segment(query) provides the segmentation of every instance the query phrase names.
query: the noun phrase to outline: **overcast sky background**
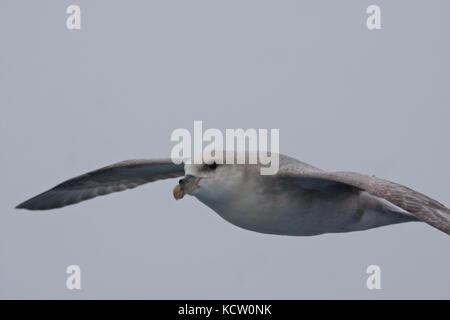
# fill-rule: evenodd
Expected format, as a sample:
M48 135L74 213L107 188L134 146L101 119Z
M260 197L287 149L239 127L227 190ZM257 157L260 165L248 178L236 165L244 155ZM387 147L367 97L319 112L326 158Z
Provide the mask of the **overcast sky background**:
M168 180L117 193L58 210L32 213L13 209L15 205L71 177L124 159L171 156L170 133L177 128L193 129L193 120L203 120L204 128L280 128L280 152L327 170L348 170L375 175L407 185L450 207L450 89L450 1L273 1L250 0L106 1L30 1L4 0L0 2L0 160L0 298L139 298L148 299L247 298L288 299L311 298L450 298L450 237L423 223L407 223L360 232L309 237L289 237L260 234L234 227L191 196L175 202L171 191L177 180ZM82 11L82 30L70 32L65 25L67 5L79 4ZM366 7L371 4L381 5L382 30L370 31L366 28ZM366 289L366 268L373 263L382 267L381 291ZM82 271L82 290L66 290L67 265L78 264Z

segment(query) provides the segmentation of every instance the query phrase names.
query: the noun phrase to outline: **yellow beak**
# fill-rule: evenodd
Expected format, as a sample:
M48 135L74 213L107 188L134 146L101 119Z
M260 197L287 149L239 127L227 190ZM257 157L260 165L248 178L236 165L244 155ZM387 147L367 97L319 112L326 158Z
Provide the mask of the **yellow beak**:
M173 190L173 195L176 200L182 199L184 195L184 193L179 184L175 186Z

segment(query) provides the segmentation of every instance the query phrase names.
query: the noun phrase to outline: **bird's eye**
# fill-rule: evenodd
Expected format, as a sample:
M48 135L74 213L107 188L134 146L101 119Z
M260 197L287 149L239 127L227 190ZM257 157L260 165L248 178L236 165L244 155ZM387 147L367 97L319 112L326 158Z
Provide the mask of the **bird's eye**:
M215 161L213 163L209 164L208 165L209 169L214 170L217 168L217 165Z

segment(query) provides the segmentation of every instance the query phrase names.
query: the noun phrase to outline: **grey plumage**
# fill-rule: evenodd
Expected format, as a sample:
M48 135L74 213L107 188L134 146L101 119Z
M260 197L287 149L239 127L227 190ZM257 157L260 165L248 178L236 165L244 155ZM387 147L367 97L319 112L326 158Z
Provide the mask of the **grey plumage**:
M73 204L99 196L134 188L140 185L157 180L179 177L184 175L184 165L176 165L172 163L170 159L137 159L124 161L96 170L87 173L68 180L47 191L40 194L18 205L16 208L20 209L37 210L46 210L58 208Z
M353 172L333 172L293 170L289 169L278 173L281 178L314 179L319 183L324 183L335 182L354 187L386 200L412 214L418 219L427 223L450 235L450 211L441 203L405 186L386 180Z

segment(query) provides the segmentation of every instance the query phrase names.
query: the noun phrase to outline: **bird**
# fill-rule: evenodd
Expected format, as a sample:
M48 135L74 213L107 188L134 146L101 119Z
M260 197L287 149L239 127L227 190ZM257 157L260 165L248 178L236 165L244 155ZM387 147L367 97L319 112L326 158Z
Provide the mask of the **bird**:
M419 221L424 222L450 235L450 210L439 202L425 195L400 184L376 177L354 172L331 172L323 170L285 155L279 154L279 167L275 175L261 175L260 170L264 165L258 162L254 164L225 163L222 159L212 157L200 163L189 161L175 162L171 158L126 160L84 174L65 181L46 191L16 206L17 209L44 210L60 208L96 197L128 189L159 180L182 177L173 190L173 195L176 200L182 199L186 194L192 196L214 211L225 220L236 226L259 233L290 236L313 236L331 233L344 233L365 230L400 223ZM249 155L248 151L236 151L234 154L235 160L239 152L248 159Z

